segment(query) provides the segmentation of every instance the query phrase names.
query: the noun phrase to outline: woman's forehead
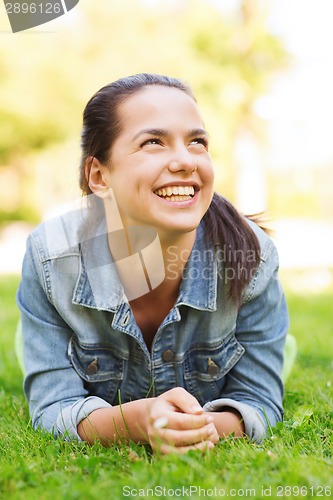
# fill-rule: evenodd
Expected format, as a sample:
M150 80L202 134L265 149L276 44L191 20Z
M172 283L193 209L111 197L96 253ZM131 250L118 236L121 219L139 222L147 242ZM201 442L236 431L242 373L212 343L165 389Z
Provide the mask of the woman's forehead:
M134 94L127 97L123 102L118 111L120 120L122 121L123 129L132 126L144 126L145 123L150 124L151 120L155 121L167 122L175 120L187 120L195 122L198 127L203 123L198 107L194 99L183 91L177 88L158 85L144 87ZM157 126L157 122L153 125Z

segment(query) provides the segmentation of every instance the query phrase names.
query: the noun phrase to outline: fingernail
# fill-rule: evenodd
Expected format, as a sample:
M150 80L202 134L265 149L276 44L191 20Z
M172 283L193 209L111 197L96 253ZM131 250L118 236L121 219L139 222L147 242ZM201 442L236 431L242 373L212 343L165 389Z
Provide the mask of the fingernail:
M153 426L157 429L165 428L166 427L168 423L168 419L165 417L160 417L155 420Z
M212 423L214 420L215 419L211 416L207 416L206 420L207 424L210 423Z
M203 412L203 408L201 406L197 405L194 405L190 407L190 411L193 413L201 413Z

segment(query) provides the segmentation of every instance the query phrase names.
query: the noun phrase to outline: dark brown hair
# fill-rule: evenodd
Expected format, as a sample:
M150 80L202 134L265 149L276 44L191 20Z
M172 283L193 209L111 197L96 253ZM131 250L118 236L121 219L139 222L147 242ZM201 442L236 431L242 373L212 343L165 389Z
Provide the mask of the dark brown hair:
M177 88L196 100L189 86L177 79L161 75L143 73L120 79L105 86L95 93L86 105L83 115L83 127L81 137L82 154L80 168L80 186L84 194L91 194L86 173L87 160L95 156L103 165L109 162L113 144L122 130L122 126L119 116L119 106L129 96L148 86L157 85ZM214 193L211 203L204 217L206 236L210 243L222 250L224 275L229 287L229 295L239 306L244 289L250 281L259 263L260 257L260 247L257 237L245 219L228 200L218 194Z

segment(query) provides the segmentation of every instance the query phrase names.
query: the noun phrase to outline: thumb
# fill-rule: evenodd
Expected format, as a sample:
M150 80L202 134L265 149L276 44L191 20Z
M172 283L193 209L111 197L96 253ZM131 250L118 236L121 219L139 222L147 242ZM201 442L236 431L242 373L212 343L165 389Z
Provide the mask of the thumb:
M177 407L184 413L199 415L203 413L204 411L198 400L183 388L178 387L170 390L165 395L168 401Z

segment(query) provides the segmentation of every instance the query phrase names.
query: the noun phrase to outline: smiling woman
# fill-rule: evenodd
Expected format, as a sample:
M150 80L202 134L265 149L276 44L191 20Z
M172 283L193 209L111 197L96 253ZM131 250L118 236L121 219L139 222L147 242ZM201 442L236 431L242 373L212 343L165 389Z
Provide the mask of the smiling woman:
M93 442L98 439L105 445L124 439L150 443L154 451L165 453L211 448L223 437L231 433L239 437L245 434L258 442L264 437L267 425L273 425L282 418L282 381L283 348L288 325L288 317L283 293L277 279L278 259L272 241L256 224L240 215L228 201L213 191L214 172L209 152L209 139L191 89L178 80L160 75L141 74L119 80L104 87L91 98L84 110L80 183L84 193L90 195L86 206L38 227L29 237L18 298L21 313L26 374L25 388L34 426L62 435Z

